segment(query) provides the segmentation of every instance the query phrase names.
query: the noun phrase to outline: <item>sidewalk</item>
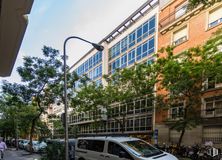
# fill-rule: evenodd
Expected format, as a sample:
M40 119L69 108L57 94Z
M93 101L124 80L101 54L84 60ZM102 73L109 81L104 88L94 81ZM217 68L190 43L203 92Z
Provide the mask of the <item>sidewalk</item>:
M34 152L31 156L29 152L22 150L18 150L18 151L14 148L9 148L9 149L5 151L4 160L40 160L41 156L37 154L34 154Z

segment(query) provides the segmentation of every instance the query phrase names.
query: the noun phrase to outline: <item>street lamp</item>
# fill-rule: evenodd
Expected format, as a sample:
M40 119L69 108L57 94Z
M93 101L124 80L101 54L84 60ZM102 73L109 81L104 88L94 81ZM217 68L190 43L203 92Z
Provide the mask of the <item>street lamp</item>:
M73 39L77 39L81 40L90 44L96 49L99 51L103 51L104 47L98 44L94 43L91 42L82 38L75 36L71 36L67 38L66 38L64 42L63 49L64 53L63 51L64 68L64 105L65 119L64 117L65 123L65 160L68 160L68 119L67 110L68 106L67 101L67 78L66 61L66 42L67 44L68 40Z

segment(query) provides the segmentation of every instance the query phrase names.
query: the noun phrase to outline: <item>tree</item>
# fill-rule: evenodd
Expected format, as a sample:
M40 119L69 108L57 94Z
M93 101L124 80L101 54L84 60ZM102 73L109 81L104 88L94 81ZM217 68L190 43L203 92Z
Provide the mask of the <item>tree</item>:
M197 6L201 4L210 6L215 4L216 3L221 2L221 0L189 0L189 6L191 9L196 7Z
M200 113L201 97L202 95L203 85L208 78L220 80L222 79L222 51L219 49L222 44L222 31L221 29L215 33L210 40L209 40L202 46L191 48L175 56L173 52L173 47L168 47L162 50L162 53L165 54L165 58L160 58L157 62L157 66L159 70L159 78L161 86L159 90L165 90L168 92L158 92L164 96L164 101L165 107L169 109L175 106L176 103L184 102L184 107L182 112L179 118L176 122L172 124L171 129L175 129L181 133L178 143L180 147L186 129L191 129L195 127L199 124L201 120Z
M30 126L30 121L27 121L34 115L35 111L36 110L32 107L34 106L28 106L28 105L25 101L27 96L28 95L24 94L24 89L22 85L7 83L9 82L4 81L2 87L2 93L3 93L0 99L0 109L2 114L1 125L2 132L4 132L6 137L10 136L15 138L17 143L18 134L19 135L27 135L27 130L29 130Z
M28 103L31 104L36 107L36 114L30 119L31 123L30 134L30 142L32 147L32 138L35 130L36 124L43 113L45 113L46 108L51 104L55 102L55 100L60 99L61 99L61 96L62 92L60 92L62 89L61 85L62 86L61 82L62 78L62 73L63 67L61 62L62 58L60 55L58 50L52 49L54 48L44 46L42 50L44 58L34 57L24 57L24 62L23 66L18 67L17 71L21 77L22 81L23 82L27 92L29 92L28 99Z
M126 111L120 114L121 119L116 117L112 116L112 105L110 104L117 103L127 103L130 101L138 99L144 96L148 96L150 99L154 99L154 86L156 82L156 77L157 75L154 69L156 69L152 65L140 64L134 67L130 68L126 68L122 70L117 70L112 76L106 75L104 77L109 84L106 86L99 86L94 83L87 84L82 86L77 92L76 96L73 100L73 106L78 103L78 108L82 111L86 112L87 111L98 113L101 108L105 109L106 113L108 117L112 117L114 119L120 124L122 133L125 131ZM96 115L93 119L95 120L95 126L100 123L99 119ZM101 114L104 115L104 113Z
M142 64L136 64L136 65L130 68L125 68L122 70L117 70L113 75L109 76L105 76L106 80L108 84L105 89L107 96L108 100L110 96L111 97L113 98L109 100L109 105L107 107L108 113L109 115L112 114L112 108L110 104L115 103L122 103L120 104L128 103L131 101L143 98L145 96L149 98L152 102L154 99L154 88L156 81L157 76L156 71L154 65ZM126 118L127 112L121 112L120 115L121 119L113 117L114 116L110 115L120 124L122 133L125 131Z
M103 115L99 114L99 113L102 106L105 107L107 104L107 102L105 98L104 89L102 85L97 86L94 82L90 82L88 81L90 80L85 77L84 76L82 80L82 84L78 90L76 90L76 96L72 98L72 101L71 106L75 108L75 111L79 113L84 112L91 112L92 114L91 113L92 118L94 121L93 127L96 129L96 133L98 132L98 128L100 125L100 121L102 117L101 116ZM87 82L89 83L86 83Z

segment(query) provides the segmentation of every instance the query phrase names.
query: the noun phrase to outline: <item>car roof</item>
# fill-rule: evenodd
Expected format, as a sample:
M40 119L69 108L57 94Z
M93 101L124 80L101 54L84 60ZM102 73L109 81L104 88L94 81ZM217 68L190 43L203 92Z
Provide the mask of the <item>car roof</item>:
M128 141L141 140L139 138L129 137L118 137L106 136L102 136L100 137L82 137L78 138L78 140L82 139L91 140L101 140L108 141L123 142Z

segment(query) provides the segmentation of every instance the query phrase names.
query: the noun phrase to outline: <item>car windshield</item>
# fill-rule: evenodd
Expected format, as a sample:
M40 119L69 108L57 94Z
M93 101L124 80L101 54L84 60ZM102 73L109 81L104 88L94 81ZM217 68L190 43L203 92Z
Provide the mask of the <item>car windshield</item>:
M136 140L132 141L126 141L121 143L124 144L128 149L133 151L134 152L135 152L144 157L150 157L155 155L159 155L159 154L163 153L163 152L147 143L143 141L139 140Z

